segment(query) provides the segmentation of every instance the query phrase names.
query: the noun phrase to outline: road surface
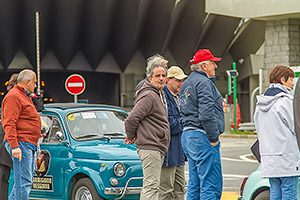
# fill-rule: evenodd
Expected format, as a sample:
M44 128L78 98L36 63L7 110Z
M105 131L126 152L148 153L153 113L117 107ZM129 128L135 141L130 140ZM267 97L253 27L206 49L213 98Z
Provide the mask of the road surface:
M236 200L239 196L240 190L240 186L244 177L248 176L258 167L258 163L252 155L250 149L251 145L257 140L254 138L239 138L221 137L220 142L221 140L221 155L223 178L223 192L221 200ZM186 162L186 179L188 182L188 165Z

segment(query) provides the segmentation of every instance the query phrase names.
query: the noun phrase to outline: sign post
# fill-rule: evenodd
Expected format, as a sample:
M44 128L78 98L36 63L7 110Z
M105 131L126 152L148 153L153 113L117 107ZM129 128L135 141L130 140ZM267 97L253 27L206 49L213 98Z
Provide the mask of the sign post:
M76 103L78 102L77 95L79 95L83 93L85 89L86 85L84 78L81 75L77 74L72 74L67 78L65 83L65 87L68 93L71 93L69 94L74 95L74 103Z
M237 130L237 121L236 112L237 108L236 107L237 91L236 84L237 86L236 80L238 75L238 71L236 69L236 64L237 63L233 62L233 68L232 70L228 70L226 71L228 76L228 99L227 97L228 104L230 99L230 104L233 104L233 113L234 132L238 131Z
M40 95L41 88L40 83L41 82L40 79L40 37L39 26L40 22L39 17L40 19L39 14L39 12L36 12L35 15L35 20L36 24L35 22L36 27L35 25L36 31L36 55L37 71L37 95Z
M237 90L236 86L237 84L236 80L237 78L235 75L233 78L233 99L234 103L233 101L234 105L234 130L235 134L237 131L237 127L236 114L236 104L237 94ZM233 62L233 70L236 70L236 64L237 63Z

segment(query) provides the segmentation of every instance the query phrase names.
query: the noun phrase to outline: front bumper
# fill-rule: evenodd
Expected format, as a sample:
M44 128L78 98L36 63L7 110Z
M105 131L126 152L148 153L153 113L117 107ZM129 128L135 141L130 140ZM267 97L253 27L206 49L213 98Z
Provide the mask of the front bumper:
M117 187L105 188L104 190L104 194L109 195L121 195L120 197L116 198L115 199L115 200L122 199L125 195L126 194L140 194L142 187L128 187L129 182L133 180L143 179L143 177L132 177L126 182L125 187Z

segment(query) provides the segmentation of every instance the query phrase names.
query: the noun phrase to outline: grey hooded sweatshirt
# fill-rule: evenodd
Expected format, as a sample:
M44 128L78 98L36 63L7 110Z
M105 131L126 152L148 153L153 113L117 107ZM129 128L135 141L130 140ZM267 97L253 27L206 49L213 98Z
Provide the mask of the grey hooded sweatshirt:
M136 103L125 122L125 129L127 136L129 140L136 138L135 142L138 149L149 150L156 150L164 154L166 153L169 146L170 140L170 133L166 103L163 91L160 90L147 81L146 81L140 90L137 91L136 96Z

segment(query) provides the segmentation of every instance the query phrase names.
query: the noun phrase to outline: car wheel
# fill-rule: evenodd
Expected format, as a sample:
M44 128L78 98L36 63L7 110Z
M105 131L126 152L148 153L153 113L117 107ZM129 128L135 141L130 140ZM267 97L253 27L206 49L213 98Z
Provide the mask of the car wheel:
M261 192L252 200L269 200L270 198L270 191L269 190L265 190Z
M102 200L104 199L100 197L92 181L88 178L82 178L76 183L72 192L72 200Z

